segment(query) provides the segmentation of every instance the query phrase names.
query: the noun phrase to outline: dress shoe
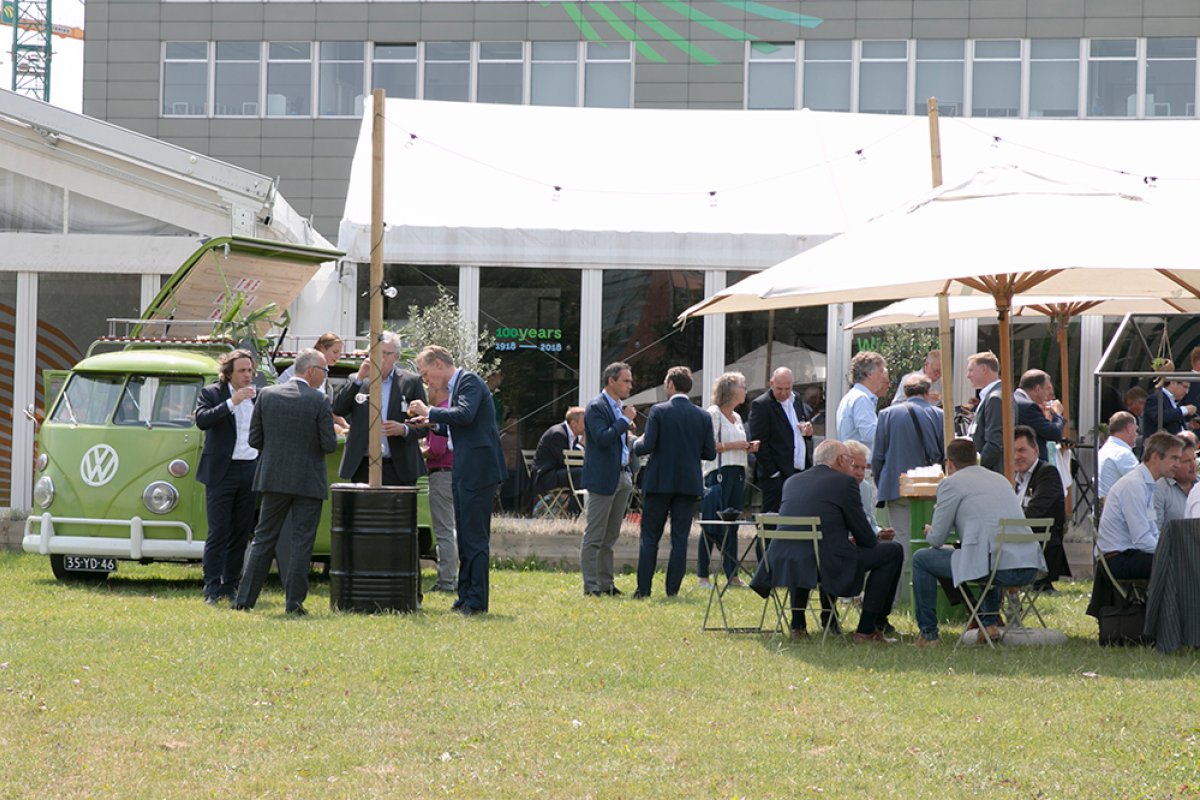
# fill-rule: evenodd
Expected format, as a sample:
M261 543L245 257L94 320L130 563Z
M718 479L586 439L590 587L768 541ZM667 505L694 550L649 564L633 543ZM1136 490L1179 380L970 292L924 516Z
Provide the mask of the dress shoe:
M286 614L297 616L308 616L309 612L301 605L294 608L286 610Z
M899 635L897 630L890 622L885 619L881 623L877 625L877 630L882 633L886 637L896 637Z
M916 646L923 649L934 648L938 646L940 640L936 638L932 639L928 639L922 634L918 636L915 642Z
M635 591L631 596L635 599L646 599L650 597L649 593L645 593L640 591Z
M984 627L983 631L977 636L976 641L981 644L983 643L983 637L985 636L993 642L999 642L1002 638L1003 634L999 627L994 625L989 625Z
M853 641L859 643L895 644L897 639L884 636L880 631L873 631L868 633L856 632L851 636Z
M803 628L790 628L788 632L788 638L792 641L799 641L809 639L809 634L807 630Z
M606 590L602 590L602 593L611 596L622 596L624 593L616 587L613 586Z
M747 585L739 576L735 575L730 577L728 581L728 585L734 587L743 588L747 588Z
M485 612L479 609L463 604L452 609L454 612L464 616L472 616L484 614Z
M253 607L249 605L238 603L236 601L230 606L231 610L240 611L250 611Z
M608 593L600 590L585 590L583 594L586 596L600 597Z
M713 584L706 578L700 578L696 587L701 590L711 591L713 588Z
M204 596L204 604L211 606L216 606L220 604L222 598L215 596Z

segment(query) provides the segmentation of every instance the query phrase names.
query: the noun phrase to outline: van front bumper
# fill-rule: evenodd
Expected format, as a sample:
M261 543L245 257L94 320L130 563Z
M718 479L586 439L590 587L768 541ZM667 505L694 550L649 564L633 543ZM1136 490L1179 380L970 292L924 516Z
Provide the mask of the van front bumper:
M136 516L128 520L58 517L45 513L39 516L31 516L26 520L22 544L23 551L45 555L75 555L108 556L129 560L180 560L201 561L203 556L204 540L194 541L191 527L185 523L176 521L145 520ZM112 528L116 537L58 535L55 525L85 525L91 528ZM146 538L147 531L174 529L183 533L183 539L168 539Z

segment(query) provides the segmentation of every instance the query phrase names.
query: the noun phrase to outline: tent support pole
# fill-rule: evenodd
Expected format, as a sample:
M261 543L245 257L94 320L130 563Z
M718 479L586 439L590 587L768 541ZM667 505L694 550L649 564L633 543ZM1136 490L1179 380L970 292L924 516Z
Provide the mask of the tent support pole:
M1064 424L1062 437L1065 441L1070 439L1070 373L1068 361L1068 348L1067 331L1070 319L1069 311L1064 310L1058 316L1058 326L1057 337L1059 346L1061 370L1061 386ZM1073 509L1072 487L1068 487L1068 491L1065 499L1066 513L1070 515Z
M371 367L369 390L369 487L376 488L382 487L382 449L381 428L382 393L380 344L383 316L383 232L385 109L386 96L383 89L374 89L373 96L371 221L370 278L370 345L369 356Z
M1012 370L1012 352L1010 334L1010 317L1012 297L1012 284L1009 276L1001 276L999 289L995 294L999 325L1000 355L1002 394L1002 424L1004 473L1011 484L1014 478L1013 451L1014 423L1013 411L1014 401L1013 394L1014 390Z

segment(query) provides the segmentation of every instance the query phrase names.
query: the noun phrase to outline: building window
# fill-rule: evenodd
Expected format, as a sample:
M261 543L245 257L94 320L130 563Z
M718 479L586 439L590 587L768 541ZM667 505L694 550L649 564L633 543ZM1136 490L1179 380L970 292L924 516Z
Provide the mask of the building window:
M1030 43L1029 117L1075 117L1079 115L1078 101L1079 89L1079 60L1080 42L1075 39L1033 39Z
M963 116L964 60L965 42L961 40L921 40L916 42L916 108L919 113L926 108L927 99L931 97L937 98L940 116Z
M530 104L545 106L576 106L578 91L577 81L578 71L578 44L574 42L533 42L531 48Z
M319 112L321 116L352 116L361 117L364 91L364 44L360 42L321 42L320 48L319 89Z
M629 43L588 42L586 46L584 105L590 107L630 108L632 104L632 49Z
M389 98L400 98L415 99L417 95L417 44L375 44L373 63L373 88L383 89Z
M471 42L427 42L424 47L425 66L424 85L424 100L460 101L465 102L470 100L470 76Z
M897 114L909 114L907 79L908 41L864 41L861 45L859 112Z
M216 42L215 85L215 115L220 116L259 116L261 45L257 42Z
M1137 115L1137 39L1094 39L1089 42L1089 52L1087 76L1088 98L1088 117L1132 117Z
M972 86L972 117L1018 117L1020 112L1021 78L1021 42L1017 40L974 41L974 52Z
M524 44L520 42L480 42L479 47L479 57L477 67L477 80L476 101L486 103L523 104L524 62Z
M751 44L747 78L747 109L794 109L796 104L796 43L791 43Z
M273 117L296 116L310 116L312 111L312 44L307 42L268 43L266 115Z
M1147 51L1145 93L1145 117L1195 116L1197 47L1195 38L1149 38L1147 42Z
M165 46L162 85L162 112L164 116L204 116L208 114L208 42L166 42Z
M812 40L806 42L804 48L803 91L802 106L811 110L847 112L851 110L852 41L822 41Z

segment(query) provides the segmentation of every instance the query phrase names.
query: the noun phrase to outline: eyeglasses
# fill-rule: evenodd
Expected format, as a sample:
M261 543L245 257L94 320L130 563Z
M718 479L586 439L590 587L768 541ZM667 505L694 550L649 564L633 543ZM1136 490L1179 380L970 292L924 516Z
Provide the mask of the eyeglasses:
M388 351L380 350L380 354L384 356L396 356L398 351L391 350L393 351Z
M322 367L319 366L314 368L321 369L327 376L331 370L327 367Z

